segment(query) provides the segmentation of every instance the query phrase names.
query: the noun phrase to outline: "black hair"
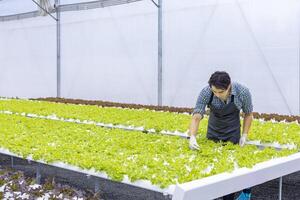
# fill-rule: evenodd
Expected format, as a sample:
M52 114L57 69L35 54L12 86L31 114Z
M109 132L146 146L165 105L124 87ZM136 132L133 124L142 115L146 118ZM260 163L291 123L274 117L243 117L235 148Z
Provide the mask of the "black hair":
M213 73L210 78L208 82L208 83L210 87L214 86L219 89L224 89L224 90L228 89L229 84L230 86L231 81L230 77L228 73L224 71L217 71Z

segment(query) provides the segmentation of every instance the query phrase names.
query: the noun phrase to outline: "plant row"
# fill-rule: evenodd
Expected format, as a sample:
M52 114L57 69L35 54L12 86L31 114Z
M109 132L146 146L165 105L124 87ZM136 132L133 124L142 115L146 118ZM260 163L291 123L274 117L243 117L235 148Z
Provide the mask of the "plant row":
M278 157L285 156L295 153L298 150L284 150L278 151L272 148L267 148L260 150L254 146L248 145L243 148L229 143L215 143L206 139L204 135L198 135L198 141L201 147L200 151L191 151L188 147L188 140L175 136L168 136L160 134L147 134L136 131L126 131L119 129L113 129L101 128L94 125L79 124L62 122L43 119L34 119L21 116L0 114L0 147L7 149L12 152L25 158L30 157L36 160L42 160L48 163L60 161L84 169L93 169L97 171L104 172L113 180L122 181L126 174L132 183L137 180L149 180L153 185L157 185L164 188L177 183L182 183L225 172L231 172L237 167L246 167L251 168L255 164Z
M147 130L153 129L157 132L164 130L185 132L188 130L191 119L191 115L175 113L164 112L142 109L129 109L110 107L103 107L88 105L65 104L41 101L34 101L14 99L0 100L0 111L7 110L20 113L32 113L45 116L54 115L58 117L70 119L89 120L108 124L141 127ZM294 144L300 147L300 125L297 123L275 123L270 121L254 120L253 121L248 139L253 140L258 140L264 143L272 143L274 142L282 144ZM206 116L200 123L198 134L205 135L206 134L208 120Z

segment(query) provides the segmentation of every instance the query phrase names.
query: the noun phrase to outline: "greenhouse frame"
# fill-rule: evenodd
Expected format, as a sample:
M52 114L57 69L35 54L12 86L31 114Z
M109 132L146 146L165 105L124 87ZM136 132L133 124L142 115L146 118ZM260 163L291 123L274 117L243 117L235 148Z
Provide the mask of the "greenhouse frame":
M15 193L1 170L19 171L32 178L37 185L44 185L47 178L69 185L82 195L79 190L92 191L95 199L153 199L192 200L221 199L232 193L238 200L246 188L251 188L251 199L300 199L300 4L298 0L113 0L0 0L0 81L0 164L0 198L37 198L23 192ZM209 82L214 72L229 72L231 84L239 84L250 92L253 105L253 122L244 145L234 145L223 141L213 142L207 139L214 111L208 104L195 133L196 142L201 148L197 151L190 146L192 138L191 131L196 109L206 86L212 93L210 104L217 96ZM49 192L41 198L81 199ZM240 129L244 128L247 114L242 104L239 117Z

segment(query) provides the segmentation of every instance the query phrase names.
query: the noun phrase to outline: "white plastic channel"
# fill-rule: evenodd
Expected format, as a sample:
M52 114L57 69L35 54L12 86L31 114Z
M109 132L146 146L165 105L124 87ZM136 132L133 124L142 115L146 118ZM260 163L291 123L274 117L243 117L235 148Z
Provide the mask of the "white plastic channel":
M177 185L174 192L172 200L207 200L216 198L247 188L281 177L298 171L300 170L300 153L296 153L287 157L284 157L271 160L255 165L252 169L245 168L241 168L236 170L231 173L224 173L193 181L182 184Z
M169 135L178 136L186 138L189 137L187 133L187 130L186 132L174 131L163 130L159 132L154 129L145 129L144 127L140 127L124 125L120 124L116 125L105 123L89 120L84 120L67 118L59 117L54 114L52 115L45 116L32 113L27 113L21 112L23 113L14 112L7 110L0 110L0 114L17 115L31 118L35 118L52 120L68 122L82 124L93 124L97 126L108 128L114 128L132 131L140 131L148 133L161 134Z
M14 112L7 110L0 110L0 114L17 115L32 118L44 119L60 121L73 123L84 124L93 124L97 126L108 128L114 128L121 129L129 131L140 131L148 133L157 134L161 134L175 136L179 136L183 138L189 138L188 131L185 132L164 130L158 132L154 129L148 129L148 130L143 127L139 127L123 125L122 124L116 125L99 122L88 120L73 119L69 118L57 117L55 114L46 116L36 114L32 113L27 113L21 112L23 113ZM254 145L258 147L272 147L278 149L294 149L298 147L294 144L280 144L275 142L273 143L262 143L259 141L247 141L246 144L250 145Z
M54 162L52 163L48 163L42 160L35 160L30 156L29 155L26 159L21 156L11 152L9 150L0 147L0 154L16 157L22 159L29 161L31 161L42 164L59 168L76 172L79 172L84 174L87 176L93 176L103 178L109 180L113 180L104 172L97 171L93 168L89 170L85 169L59 161ZM170 185L168 188L162 189L158 186L152 184L150 181L146 180L138 180L134 182L130 181L127 175L125 175L122 181L119 182L123 182L122 183L134 186L161 193L166 196L168 195L172 195L174 191L175 187L175 185Z

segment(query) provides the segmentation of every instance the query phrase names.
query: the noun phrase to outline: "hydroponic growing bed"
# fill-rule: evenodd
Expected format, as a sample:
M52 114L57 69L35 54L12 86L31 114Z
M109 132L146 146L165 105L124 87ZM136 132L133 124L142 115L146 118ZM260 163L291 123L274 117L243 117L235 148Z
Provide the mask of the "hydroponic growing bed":
M247 145L243 148L229 143L216 143L209 141L205 138L207 119L202 120L199 130L198 141L201 147L200 151L190 151L185 137L191 118L189 114L162 112L144 109L130 109L114 107L104 107L85 105L77 105L15 99L1 99L0 104L0 124L2 137L0 139L1 152L57 166L68 168L90 174L96 174L101 177L172 195L174 199L192 199L197 196L202 195L204 199L214 198L237 190L273 179L299 170L299 166L294 163L299 162L300 126L296 121L290 123L258 120L254 120L249 137L253 145ZM258 175L263 178L254 180L245 185L241 184L237 187L233 187L210 196L205 196L205 191L209 191L206 183L215 184L227 184L231 181L240 182L252 175ZM277 175L264 176L260 175L269 172L276 173ZM258 144L269 146L263 149L256 148ZM277 173L281 167L288 169Z

